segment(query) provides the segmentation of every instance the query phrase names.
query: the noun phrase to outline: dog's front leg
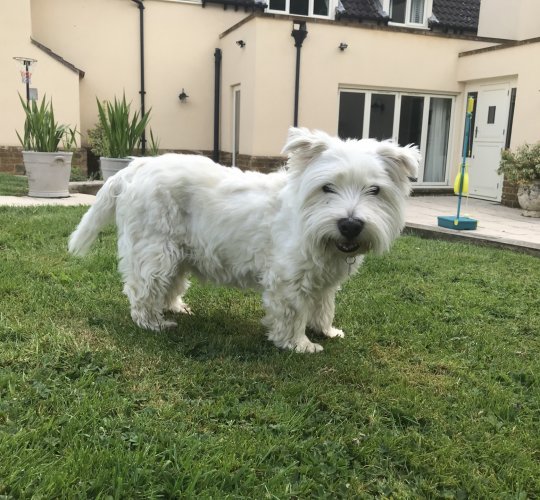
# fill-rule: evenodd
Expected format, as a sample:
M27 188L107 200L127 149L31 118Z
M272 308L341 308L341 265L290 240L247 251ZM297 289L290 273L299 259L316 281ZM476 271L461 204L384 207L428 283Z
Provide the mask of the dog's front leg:
M268 338L278 347L304 353L315 353L323 350L323 346L311 342L306 335L307 314L310 308L307 301L302 295L291 290L282 290L278 291L266 291L263 295L263 300L266 311L266 315L262 322L268 329Z
M308 326L314 331L322 334L329 338L340 337L344 337L344 331L334 327L333 323L335 311L335 296L338 288L331 288L329 289L324 289L314 301L313 306L308 319Z

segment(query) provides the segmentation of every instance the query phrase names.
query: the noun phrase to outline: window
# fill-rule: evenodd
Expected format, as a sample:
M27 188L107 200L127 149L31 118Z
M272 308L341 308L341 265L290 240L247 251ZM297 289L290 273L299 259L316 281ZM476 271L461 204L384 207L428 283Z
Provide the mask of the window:
M268 12L279 12L289 14L305 16L324 17L329 17L330 13L329 0L269 0Z
M435 96L396 92L340 90L339 102L338 135L342 138L375 138L379 140L392 139L402 145L414 144L419 146L424 158L418 177L420 183L432 185L447 185L448 157L451 124L453 112L454 98L447 96Z
M427 25L428 10L431 6L432 0L383 0L384 10L389 13L390 21L393 23L424 27Z

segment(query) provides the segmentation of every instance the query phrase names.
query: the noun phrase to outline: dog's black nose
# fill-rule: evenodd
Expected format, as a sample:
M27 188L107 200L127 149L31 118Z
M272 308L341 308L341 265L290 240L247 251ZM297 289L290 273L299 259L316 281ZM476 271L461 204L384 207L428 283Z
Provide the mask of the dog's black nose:
M344 237L348 239L352 239L358 236L361 232L364 226L364 222L357 218L349 217L340 219L337 223L339 231Z

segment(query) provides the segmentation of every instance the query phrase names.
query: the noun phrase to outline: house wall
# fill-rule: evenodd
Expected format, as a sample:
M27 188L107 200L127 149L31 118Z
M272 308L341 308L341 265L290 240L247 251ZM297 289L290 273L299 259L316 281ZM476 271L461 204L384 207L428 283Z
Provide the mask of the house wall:
M144 4L145 28L145 67L146 109L152 108L150 126L158 137L162 149L212 150L213 140L214 49L219 46L219 34L249 14L242 11L225 10L220 6L194 4L157 0L146 0ZM125 94L135 110L140 109L139 10L135 3L125 0L32 0L33 33L38 40L85 70L85 77L81 82L81 124L84 133L97 122L96 96L102 100ZM178 98L183 87L190 97L182 104Z
M540 67L530 62L540 60L540 41L533 43L527 43L491 51L460 55L457 74L459 80L471 84L488 82L498 80L513 81L516 88L516 98L510 146L511 150L525 143L534 143L540 141L540 132L538 126L538 117L540 113ZM502 191L502 203L509 206L518 206L517 199L517 186L504 181Z
M506 48L473 54L463 54L459 59L457 70L457 77L460 82L467 82L494 79L517 79L517 92L510 148L513 148L525 142L537 142L540 138L538 123L538 116L540 116L540 66L530 62L540 60L540 41L535 43L529 43Z
M12 57L17 56L29 57L38 60L37 64L31 68L32 78L30 86L37 89L40 100L45 95L53 100L55 116L58 122L76 126L80 131L79 112L79 78L78 74L61 64L32 44L30 40L31 32L30 0L19 0L15 2L8 0L0 0L0 36L0 100L0 167L0 171L15 172L22 163L20 152L20 143L16 134L16 129L22 135L24 120L24 113L17 92L25 99L27 87L21 81L20 71L23 67Z
M374 29L356 24L347 26L313 22L307 20L308 35L302 47L299 113L299 125L323 130L337 135L340 87L403 90L414 92L448 94L456 97L455 117L450 165L455 169L450 175L454 177L459 160L462 133L463 84L456 79L459 52L484 47L490 44L469 39L460 39L386 29ZM294 85L296 52L291 34L292 19L275 16L258 16L222 37L224 73L232 76L224 80L224 89L235 78L255 88L248 104L242 95L242 104L251 108L250 115L242 116L241 133L241 153L262 156L275 156L283 147L288 128L293 122ZM230 114L224 113L222 123L222 149L231 152L232 122ZM233 96L224 91L223 110L231 109ZM241 51L233 42L243 38L247 45ZM348 48L342 52L337 47L342 42L348 43Z
M482 0L481 5L478 30L478 36L505 38L513 40L523 40L540 36L540 2L537 0L513 0L510 2L507 0Z

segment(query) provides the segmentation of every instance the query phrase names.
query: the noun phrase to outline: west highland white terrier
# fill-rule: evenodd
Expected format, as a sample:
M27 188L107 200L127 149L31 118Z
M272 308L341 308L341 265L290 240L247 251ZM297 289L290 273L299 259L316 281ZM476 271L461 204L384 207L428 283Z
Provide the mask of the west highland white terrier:
M262 322L268 328L268 337L276 346L301 352L317 352L324 349L306 337L306 326L327 337L343 337L343 331L333 326L336 293L342 283L359 268L367 252L383 253L404 228L404 205L410 190L410 180L417 175L420 153L416 147L401 147L389 141L363 140L339 140L319 131L291 127L283 152L289 154L286 167L274 173L266 174L221 166L202 156L169 154L152 158L140 158L106 181L95 201L69 239L69 252L84 256L106 223L115 220L118 233L119 268L130 304L132 320L142 328L157 330L176 326L175 322L164 319L164 312L192 313L182 298L188 288L190 275L222 285L260 289L266 314Z

